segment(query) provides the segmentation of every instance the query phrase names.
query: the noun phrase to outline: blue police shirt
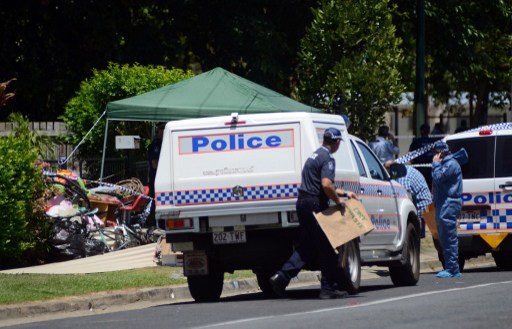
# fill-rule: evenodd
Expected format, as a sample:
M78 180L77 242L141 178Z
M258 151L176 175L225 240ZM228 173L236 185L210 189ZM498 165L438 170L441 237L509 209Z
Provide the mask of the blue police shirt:
M302 181L299 190L307 193L313 196L318 196L322 201L327 201L328 199L322 187L321 182L322 178L329 178L333 183L335 178L335 161L330 152L325 146L322 146L314 152L307 160L302 171Z

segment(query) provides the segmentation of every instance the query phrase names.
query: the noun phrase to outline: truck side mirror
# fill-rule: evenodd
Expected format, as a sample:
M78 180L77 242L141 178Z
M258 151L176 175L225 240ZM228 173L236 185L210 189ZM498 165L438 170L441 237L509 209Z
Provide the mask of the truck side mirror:
M397 179L406 176L407 170L405 165L403 164L397 163L393 163L390 167L389 172L391 179Z

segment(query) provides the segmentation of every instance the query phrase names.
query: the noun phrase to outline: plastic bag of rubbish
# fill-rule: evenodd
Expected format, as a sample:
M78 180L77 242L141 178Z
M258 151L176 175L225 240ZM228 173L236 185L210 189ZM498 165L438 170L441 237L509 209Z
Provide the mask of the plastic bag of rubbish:
M79 222L75 221L56 221L52 227L53 235L52 244L60 244L69 242L73 235L85 235L86 231L85 225Z
M96 255L103 254L105 250L105 245L100 241L96 239L88 238L89 239L85 239L84 243L85 251L86 256L92 256Z
M77 258L81 258L86 256L85 243L85 237L81 235L70 235L68 239L68 243L64 244L60 246L53 246L60 250L60 255L68 256L75 259Z

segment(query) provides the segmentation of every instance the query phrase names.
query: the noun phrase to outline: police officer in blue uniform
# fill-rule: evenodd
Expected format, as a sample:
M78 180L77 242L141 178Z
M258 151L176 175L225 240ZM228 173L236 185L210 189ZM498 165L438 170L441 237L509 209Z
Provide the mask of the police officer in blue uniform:
M345 193L340 190L336 190L334 186L335 172L335 160L332 156L338 149L342 139L341 132L336 128L331 127L325 130L323 138L323 144L307 159L302 172L302 180L296 205L300 228L300 243L292 255L277 273L271 277L269 281L275 293L281 297L285 297L285 290L291 279L297 275L305 264L318 259L321 272L321 288L319 298L324 299L343 298L349 294L339 289L338 284L338 276L337 255L317 221L314 214L322 211L328 208L329 200L333 200L340 211L344 209L337 193ZM346 197L357 198L353 192L348 192Z

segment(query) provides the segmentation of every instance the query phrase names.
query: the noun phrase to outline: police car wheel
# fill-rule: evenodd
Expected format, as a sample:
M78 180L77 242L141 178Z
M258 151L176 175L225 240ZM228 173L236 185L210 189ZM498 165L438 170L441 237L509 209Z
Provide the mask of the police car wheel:
M338 248L339 254L339 266L341 271L340 275L339 286L340 290L346 290L350 294L357 294L359 290L360 286L361 278L361 259L360 255L359 242L357 238L348 242L342 246Z
M420 265L419 261L420 251L420 244L418 232L415 226L410 222L407 227L406 238L402 252L402 264L398 266L393 266L389 267L389 271L392 282L396 286L411 286L416 285L419 280L420 272Z
M193 299L197 302L215 302L219 300L223 289L224 273L219 271L214 271L208 275L200 276L187 276L188 287L191 295Z

